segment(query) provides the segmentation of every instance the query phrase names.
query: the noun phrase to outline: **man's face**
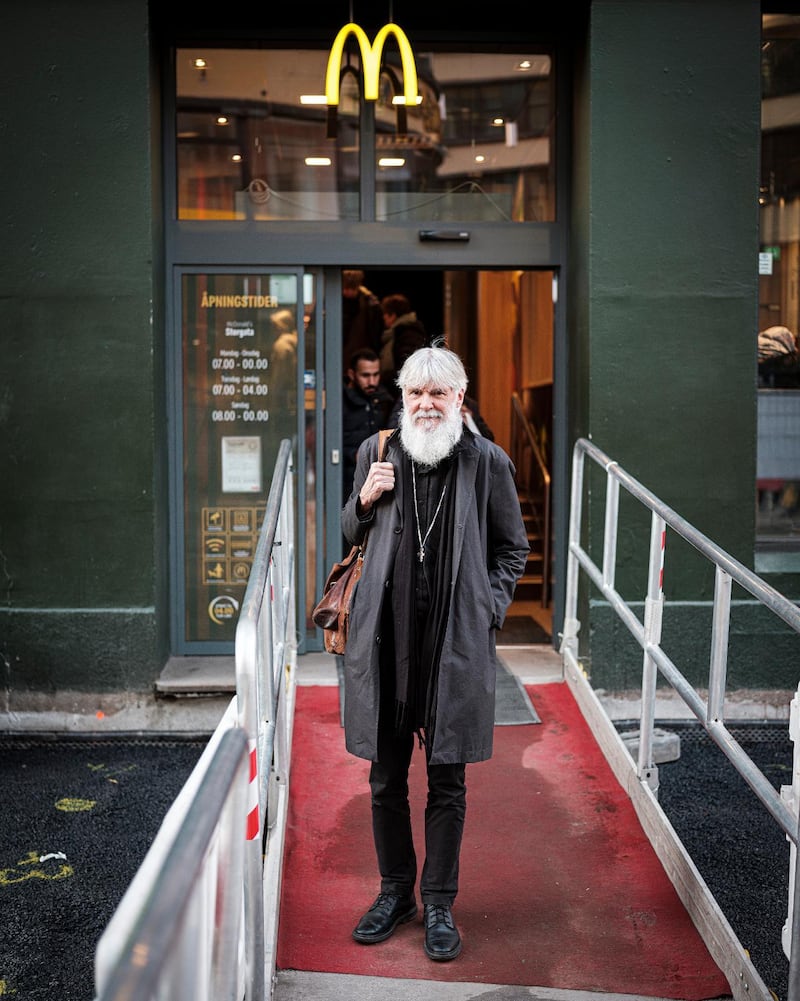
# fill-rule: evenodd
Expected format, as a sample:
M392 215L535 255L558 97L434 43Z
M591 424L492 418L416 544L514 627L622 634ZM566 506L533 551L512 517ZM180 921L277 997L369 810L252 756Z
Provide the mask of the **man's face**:
M465 391L439 386L427 386L425 387L407 387L403 392L403 407L414 427L428 433L440 428L442 419L460 411Z
M355 370L351 370L351 377L356 387L362 391L365 395L373 395L377 389L380 379L380 365L379 361L370 361L366 359L359 359L356 366Z

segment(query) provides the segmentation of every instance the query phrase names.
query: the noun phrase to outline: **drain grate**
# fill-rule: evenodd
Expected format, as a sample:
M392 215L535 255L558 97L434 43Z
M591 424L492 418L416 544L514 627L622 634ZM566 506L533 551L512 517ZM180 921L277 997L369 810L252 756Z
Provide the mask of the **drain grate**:
M741 744L757 742L775 744L785 743L791 745L788 720L776 720L774 721L758 721L743 723L726 723L727 731ZM660 730L676 733L682 742L712 745L716 744L701 724L683 720L671 721L657 720L655 726ZM638 730L639 720L615 721L615 727L621 735Z
M189 747L204 748L208 742L208 738L200 738L195 734L178 735L174 734L121 734L99 736L95 734L74 734L38 733L36 734L0 734L0 753L4 750L27 750L56 747L64 749L76 750L88 747L153 747L166 748Z

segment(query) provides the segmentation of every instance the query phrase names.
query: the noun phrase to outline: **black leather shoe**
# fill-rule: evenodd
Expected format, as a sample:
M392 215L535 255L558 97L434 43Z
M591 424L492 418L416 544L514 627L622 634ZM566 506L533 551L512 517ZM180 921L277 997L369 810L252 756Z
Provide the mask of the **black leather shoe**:
M416 917L417 909L414 898L403 898L387 893L380 893L370 908L362 917L352 934L355 940L364 944L372 944L381 942L389 938L399 924L410 921Z
M453 920L450 906L437 904L424 904L424 922L425 926L424 951L430 959L438 961L447 961L456 958L462 950L461 938Z

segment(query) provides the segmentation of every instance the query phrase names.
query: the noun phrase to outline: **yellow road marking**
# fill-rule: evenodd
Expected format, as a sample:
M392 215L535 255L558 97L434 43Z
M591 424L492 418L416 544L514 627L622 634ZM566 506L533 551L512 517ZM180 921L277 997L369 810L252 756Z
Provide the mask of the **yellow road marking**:
M18 861L15 867L0 869L0 886L17 884L32 879L39 879L51 881L58 880L70 877L75 874L73 868L67 864L61 864L56 871L49 873L37 868L28 869L23 872L17 867L38 865L40 861L40 852L33 851L28 853L27 857Z

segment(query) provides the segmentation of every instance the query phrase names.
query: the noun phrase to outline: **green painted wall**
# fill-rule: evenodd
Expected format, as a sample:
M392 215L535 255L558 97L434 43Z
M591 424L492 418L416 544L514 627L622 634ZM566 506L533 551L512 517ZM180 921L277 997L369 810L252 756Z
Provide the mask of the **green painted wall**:
M592 3L587 50L579 66L586 83L576 91L576 205L587 217L574 226L576 274L581 283L573 326L574 431L586 435L685 518L749 567L753 564L756 424L756 335L760 97L760 5L754 0L699 0L695 2L600 1ZM675 660L692 666L707 634L714 573L685 545L668 543L665 573L665 634L673 631ZM602 687L638 687L641 671L641 650L621 639L606 604L594 604L582 637L595 683ZM626 600L641 602L645 598L649 520L624 505L620 525L617 585ZM589 510L589 535L595 543L603 526L605 477L593 481Z
M0 369L0 646L6 689L149 689L163 662L166 650L164 497L162 393L154 383L162 349L154 336L154 318L161 306L154 292L154 214L153 163L150 96L150 62L146 0L68 3L33 0L7 5L4 77L7 83L0 106L2 144L4 247L0 269L0 318L4 357Z
M6 3L5 90L0 104L6 249L0 260L0 478L0 659L6 689L149 690L168 654L167 522L163 275L161 220L158 103L146 0ZM586 434L674 508L747 565L752 565L754 536L757 197L760 100L759 57L760 5L754 0L597 0L570 23L573 130L569 280L570 419L572 435ZM713 576L684 546L669 546L667 558L665 637L702 681ZM642 657L614 625L607 607L586 597L582 643L597 685L636 687ZM792 671L782 637L749 606L741 606L735 623L737 684L785 686ZM646 585L647 520L631 515L621 526L618 584L627 599L642 602ZM592 487L587 520L594 540L602 523L604 490Z

